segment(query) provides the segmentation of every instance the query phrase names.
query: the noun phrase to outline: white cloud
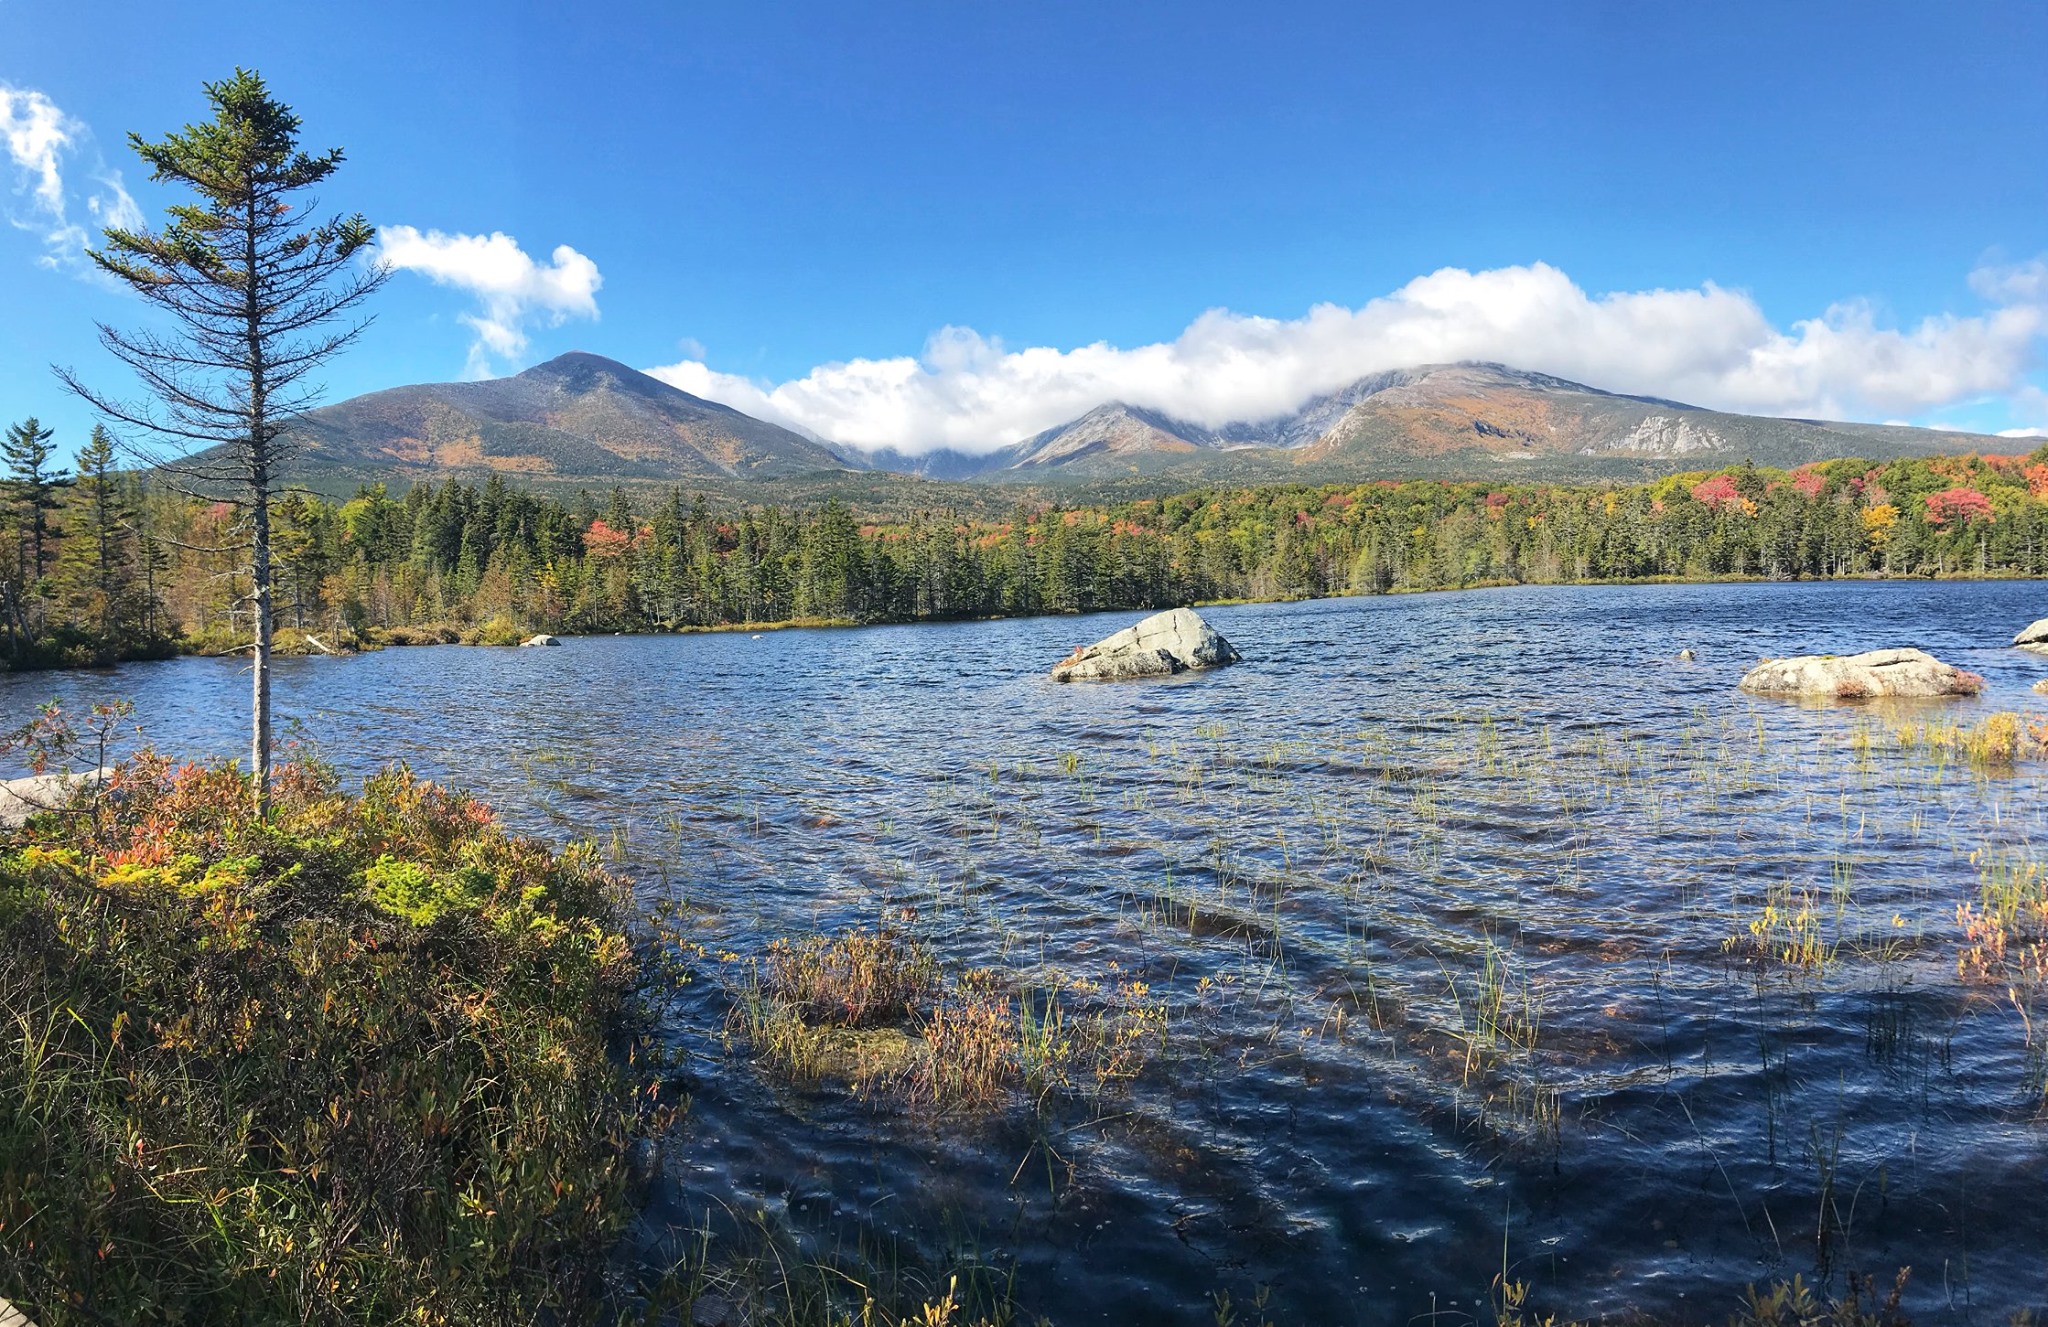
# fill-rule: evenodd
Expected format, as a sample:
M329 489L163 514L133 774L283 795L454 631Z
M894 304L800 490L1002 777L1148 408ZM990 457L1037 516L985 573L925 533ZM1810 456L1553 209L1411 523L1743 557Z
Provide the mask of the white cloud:
M466 370L470 377L490 376L492 359L511 359L523 353L528 345L527 326L537 321L553 327L572 317L599 318L596 294L603 282L595 262L566 244L555 248L547 264L536 263L512 237L498 231L483 237L397 225L380 228L378 258L395 269L418 272L438 284L463 289L477 298L481 310L459 316L475 334Z
M967 328L942 327L919 355L829 363L779 385L719 373L697 358L649 370L680 388L842 444L865 448L993 450L1116 399L1209 425L1272 418L1372 372L1446 361L1489 360L1574 379L1594 386L1750 413L1852 419L1908 414L2017 389L2048 323L2048 264L2038 262L1974 273L1973 285L1990 307L1975 315L1931 317L1910 328L1881 327L1867 302L1847 301L1779 330L1749 295L1718 286L1589 295L1560 270L1543 263L1475 272L1445 267L1355 309L1326 303L1291 321L1213 310L1200 316L1173 341L1124 349L1100 342L1071 349L1006 347Z
M44 267L83 266L83 252L93 238L73 214L80 202L96 227L136 228L142 224L141 212L127 191L118 172L108 168L91 147L91 135L85 124L66 114L44 93L0 83L0 138L15 169L14 195L20 201L7 212L10 224L39 236L46 252L38 259ZM65 173L70 159L90 154L91 164L85 169L94 186L82 195L66 184Z

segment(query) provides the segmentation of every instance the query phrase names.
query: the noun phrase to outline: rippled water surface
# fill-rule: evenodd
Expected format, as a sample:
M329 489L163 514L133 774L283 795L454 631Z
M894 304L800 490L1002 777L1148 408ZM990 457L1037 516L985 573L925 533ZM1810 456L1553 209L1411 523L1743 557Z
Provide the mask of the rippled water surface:
M1225 608L1205 613L1246 655L1239 667L1157 682L1061 687L1045 677L1051 662L1135 615L833 631L572 640L554 650L405 649L280 667L279 706L328 757L357 772L396 758L482 793L520 828L608 843L648 896L681 898L713 951L903 915L954 969L988 966L1085 1014L1090 989L1142 981L1169 1014L1164 1042L1134 1084L972 1120L922 1121L835 1089L791 1090L721 1057L721 969L708 964L678 1008L675 1038L695 1051L691 1120L667 1149L640 1242L658 1258L668 1229L764 1224L802 1250L860 1249L900 1269L977 1261L1009 1269L1023 1305L1061 1324L1208 1321L1216 1291L1292 1323L1389 1323L1475 1312L1503 1265L1546 1306L1582 1314L1633 1308L1720 1321L1744 1282L1914 1266L1912 1306L1924 1320L2003 1322L2010 1308L2048 1303L2048 1126L2041 1117L2048 1002L1957 978L1957 904L1976 899L1985 862L2041 860L2048 836L2042 764L1992 772L1896 743L1897 726L2048 708L2029 688L2048 665L2005 644L2048 607L2041 585L1982 583L1517 590ZM1758 656L1918 644L1990 680L1983 699L1909 708L1813 707L1741 697L1734 683ZM10 720L50 694L130 696L156 744L193 756L237 751L246 677L232 662L189 660L3 682ZM1784 961L1785 937L1810 938L1816 962Z

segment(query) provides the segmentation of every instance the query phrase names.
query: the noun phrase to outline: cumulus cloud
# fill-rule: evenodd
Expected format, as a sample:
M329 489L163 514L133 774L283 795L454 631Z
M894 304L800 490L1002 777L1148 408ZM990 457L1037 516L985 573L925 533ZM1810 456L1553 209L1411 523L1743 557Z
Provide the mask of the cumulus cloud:
M1355 309L1327 303L1291 320L1211 310L1171 341L1123 349L1101 342L1070 349L1007 347L968 328L942 327L918 355L829 363L787 382L769 383L714 371L700 357L649 370L680 388L839 443L866 449L993 451L1115 399L1210 426L1273 418L1375 371L1462 360L1491 360L1620 391L1751 413L1845 419L1909 415L2018 388L2048 323L2048 264L2036 262L1974 273L1973 286L1988 307L1969 316L1943 315L1903 328L1883 325L1867 302L1845 301L1781 330L1748 294L1719 286L1589 294L1556 267L1541 263L1483 271L1440 269Z
M6 214L11 225L39 236L45 249L38 262L47 267L83 266L83 253L92 238L77 216L80 207L97 227L137 228L143 223L140 210L126 190L119 173L108 168L91 145L91 134L84 124L64 112L44 93L0 83L0 140L15 171L14 201ZM66 183L66 172L79 164L92 186L82 189Z
M461 289L477 298L479 310L459 317L475 334L465 372L472 377L490 377L493 362L522 355L528 346L528 327L536 322L553 327L572 317L595 319L599 316L596 294L603 282L596 263L567 244L555 247L547 264L537 263L512 237L498 231L484 237L397 225L380 228L378 259L395 269L421 273L437 284Z

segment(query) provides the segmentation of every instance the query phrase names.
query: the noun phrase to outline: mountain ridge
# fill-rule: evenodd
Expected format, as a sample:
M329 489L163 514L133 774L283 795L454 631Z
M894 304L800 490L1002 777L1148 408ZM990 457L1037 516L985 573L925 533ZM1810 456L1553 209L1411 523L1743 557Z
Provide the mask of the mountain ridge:
M1070 421L982 454L945 449L918 454L834 446L685 391L605 357L574 350L505 379L403 386L366 394L311 412L296 425L301 451L290 477L335 491L367 482L415 482L500 475L539 487L679 484L745 496L773 483L779 496L828 492L836 485L872 494L899 482L1004 485L1337 482L1359 478L1422 477L1489 479L1626 478L1747 461L1782 467L1848 454L1882 458L1997 449L2000 438L1908 427L1738 415L1657 397L1621 393L1488 361L1425 365L1368 374L1273 418L1208 426L1126 402L1106 401Z

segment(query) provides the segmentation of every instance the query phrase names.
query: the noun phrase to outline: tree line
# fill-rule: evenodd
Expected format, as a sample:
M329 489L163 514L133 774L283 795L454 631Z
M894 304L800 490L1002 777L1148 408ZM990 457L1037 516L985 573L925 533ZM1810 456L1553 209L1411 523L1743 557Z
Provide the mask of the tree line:
M1510 584L1745 577L2048 575L2048 447L2029 455L1833 461L1782 471L1744 465L1624 487L1424 481L1213 489L1108 504L1022 505L1001 522L940 511L866 522L838 500L809 510L716 507L677 488L653 499L623 491L560 500L491 480L418 485L399 496L373 485L340 502L287 491L271 510L275 625L297 649L391 638L511 641L533 632L643 631L799 620L890 622L1162 607L1218 599L1266 599ZM14 556L0 561L6 659L13 666L90 663L184 649L223 653L252 639L245 508L195 499L114 469L112 445L99 430L61 467L50 432L30 419L5 431L5 521Z

